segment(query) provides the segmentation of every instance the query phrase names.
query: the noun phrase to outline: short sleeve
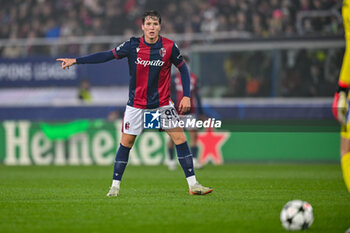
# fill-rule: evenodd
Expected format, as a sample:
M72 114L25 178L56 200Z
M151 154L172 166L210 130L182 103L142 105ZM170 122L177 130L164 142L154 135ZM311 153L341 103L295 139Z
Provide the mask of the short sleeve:
M171 61L177 68L181 67L184 63L185 62L176 43L174 43L172 49L171 57Z
M113 49L112 50L113 54L116 59L120 59L128 56L130 51L131 45L130 40L129 40L127 41L126 41L121 44L117 47Z

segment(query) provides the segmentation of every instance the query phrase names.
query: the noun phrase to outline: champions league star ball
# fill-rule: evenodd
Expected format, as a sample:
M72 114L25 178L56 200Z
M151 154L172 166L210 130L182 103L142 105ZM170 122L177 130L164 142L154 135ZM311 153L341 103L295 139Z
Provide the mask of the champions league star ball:
M312 225L314 219L312 206L308 203L304 201L300 200L293 200L286 203L281 212L280 217L281 222L283 227L287 230L291 231L298 230L304 230L308 228Z

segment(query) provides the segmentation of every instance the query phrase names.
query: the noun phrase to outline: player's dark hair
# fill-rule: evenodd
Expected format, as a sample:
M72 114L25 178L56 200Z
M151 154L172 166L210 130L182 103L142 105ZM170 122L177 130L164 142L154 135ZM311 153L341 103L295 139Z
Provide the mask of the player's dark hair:
M146 16L147 17L154 17L158 18L159 24L161 24L161 17L159 13L157 11L153 10L149 10L149 11L144 12L142 19L142 24L144 24Z

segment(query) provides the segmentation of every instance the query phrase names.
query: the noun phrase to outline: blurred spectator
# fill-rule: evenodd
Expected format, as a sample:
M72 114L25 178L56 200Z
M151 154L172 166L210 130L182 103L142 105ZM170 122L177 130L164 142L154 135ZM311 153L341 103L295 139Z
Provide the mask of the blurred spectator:
M254 35L254 36L259 37L263 37L266 26L262 23L262 19L259 13L258 12L254 12L252 15L252 31Z
M90 93L90 82L86 79L82 79L79 86L78 95L78 99L82 101L83 102L91 102L92 98L91 94Z
M249 27L247 20L247 18L245 14L243 13L245 12L238 12L237 15L237 26L236 26L238 31L248 31L250 30Z
M45 37L48 38L58 38L60 35L60 27L57 25L56 25L54 20L52 19L50 19L47 24L46 26L46 30Z
M269 36L283 36L283 26L282 22L283 18L283 14L281 10L279 9L275 9L272 13L272 18L270 18L268 23L269 27Z
M203 32L214 33L216 30L217 32L218 25L219 23L217 19L217 13L216 8L212 7L208 7L203 13L203 20L201 24L201 31Z
M14 58L19 57L22 51L21 51L22 49L18 46L12 45L10 46L6 46L2 52L3 57L8 58ZM12 34L10 38L10 40L14 40L16 39L16 35L14 34Z
M227 24L227 19L224 15L220 15L218 18L218 22L217 31L229 31L228 22Z
M107 121L109 122L113 122L117 120L117 119L122 117L121 116L120 110L119 112L117 108L111 108L110 107L109 112L107 116Z

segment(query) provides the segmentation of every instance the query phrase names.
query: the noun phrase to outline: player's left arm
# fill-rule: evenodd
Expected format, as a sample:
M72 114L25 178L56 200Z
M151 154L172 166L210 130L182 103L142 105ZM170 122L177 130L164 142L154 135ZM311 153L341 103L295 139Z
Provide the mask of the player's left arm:
M180 114L183 114L189 111L190 111L191 105L190 96L191 98L190 91L190 74L187 65L186 65L182 55L181 54L179 49L175 43L174 42L172 49L171 58L170 58L172 63L178 68L180 72L182 85L183 89L183 97L179 104L179 108Z
M184 63L179 67L178 67L180 72L182 84L183 92L183 97L181 101L180 100L179 109L180 113L183 114L189 112L191 108L191 102L190 97L191 99L190 90L190 77L188 69L186 64Z

